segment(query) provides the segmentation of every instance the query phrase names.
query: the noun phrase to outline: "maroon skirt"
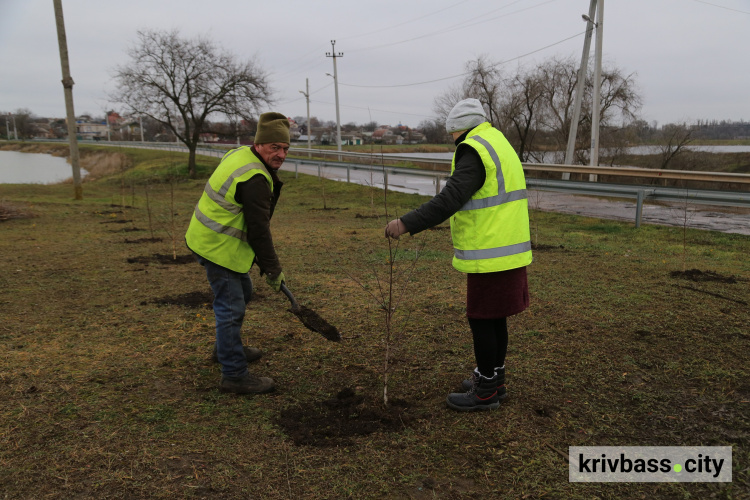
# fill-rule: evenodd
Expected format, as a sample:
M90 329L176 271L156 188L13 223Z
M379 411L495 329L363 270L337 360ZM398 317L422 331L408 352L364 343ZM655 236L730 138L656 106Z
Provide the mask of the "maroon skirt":
M467 273L467 317L477 319L493 319L509 317L525 310L529 305L529 297L526 267L490 273Z

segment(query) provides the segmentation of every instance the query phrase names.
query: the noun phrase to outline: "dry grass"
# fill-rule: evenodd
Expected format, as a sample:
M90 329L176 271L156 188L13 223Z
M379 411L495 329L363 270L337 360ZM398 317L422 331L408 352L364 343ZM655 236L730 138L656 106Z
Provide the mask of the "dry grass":
M385 219L355 217L371 213L370 188L326 182L327 210L323 210L319 180L282 172L286 183L273 223L277 248L294 295L337 327L345 339L332 343L306 329L289 311L285 296L273 293L253 271L257 292L246 317L245 338L266 353L252 371L276 379L277 394L259 397L235 397L217 392L219 368L210 362L214 314L199 300L183 306L162 299L210 294L201 266L160 260L155 255L172 254L166 228L171 203L168 184L152 185L151 198L157 239L150 240L142 185L136 185L127 206L112 206L122 184L120 177L84 184L84 201L72 201L69 186L0 186L0 199L20 206L33 204L36 219L13 219L0 224L0 452L0 492L8 498L671 498L747 498L750 493L749 342L750 304L750 237L687 230L686 265L701 272L671 275L681 269L684 250L681 229L645 226L534 212L540 248L529 271L532 308L510 321L509 398L498 411L470 416L446 410L443 399L474 366L464 307L465 277L450 268L451 244L447 231L429 231L400 316L405 333L394 356L388 396L402 403L392 422L374 422L372 433L346 434L333 407L354 393L347 421L363 420L382 403L383 312L349 275L374 288L373 272L386 272L388 255L383 233ZM556 452L572 445L732 445L734 454L732 484L569 484L566 461ZM184 228L205 181L195 180L176 185L174 211ZM396 215L418 205L424 197L392 193L388 204ZM309 422L314 444L297 444L287 426L290 420ZM404 237L396 270L408 269L414 254L415 240ZM688 277L710 275L733 280L692 281Z

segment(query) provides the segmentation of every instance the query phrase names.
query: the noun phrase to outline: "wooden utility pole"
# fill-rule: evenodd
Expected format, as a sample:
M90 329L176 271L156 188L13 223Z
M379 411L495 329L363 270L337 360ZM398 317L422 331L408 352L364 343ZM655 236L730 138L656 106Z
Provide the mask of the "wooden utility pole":
M67 125L69 140L70 154L73 176L75 200L82 200L82 187L80 171L80 160L77 139L76 121L75 119L72 90L74 82L70 75L68 52L61 0L53 0L57 30L61 64L62 70L62 82L64 89L66 108Z
M331 40L332 47L332 51L330 53L326 53L326 57L333 57L333 63L334 73L332 76L334 80L335 88L336 120L337 118L337 151L342 151L341 142L341 132L340 121L339 104L338 83L337 72L336 57L343 57L344 54L342 52L338 53L335 52L335 40ZM338 157L339 161L341 161L341 156Z

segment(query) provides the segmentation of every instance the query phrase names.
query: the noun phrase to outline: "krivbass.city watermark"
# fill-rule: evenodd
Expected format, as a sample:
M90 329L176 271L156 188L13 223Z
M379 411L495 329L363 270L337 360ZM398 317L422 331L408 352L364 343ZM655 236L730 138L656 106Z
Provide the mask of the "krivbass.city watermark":
M732 482L732 446L720 447L673 447L643 446L622 447L608 446L601 447L591 446L570 446L569 451L569 481L574 482Z

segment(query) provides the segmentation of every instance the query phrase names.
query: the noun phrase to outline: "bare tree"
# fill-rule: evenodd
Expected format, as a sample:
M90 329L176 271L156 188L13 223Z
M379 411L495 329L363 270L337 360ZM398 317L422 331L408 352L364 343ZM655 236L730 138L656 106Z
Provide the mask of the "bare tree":
M506 96L502 116L507 125L501 125L509 139L515 139L516 150L522 162L526 162L535 155L534 141L537 133L540 129L541 120L544 113L544 81L538 71L520 71L506 82L505 91ZM539 162L539 158L534 158Z
M417 128L422 131L426 138L426 141L431 144L439 144L447 142L452 142L450 137L445 130L445 121L441 122L437 119L433 119L429 120L424 120L419 124Z
M210 40L200 37L193 39L182 38L177 30L167 31L138 31L138 40L128 51L131 61L126 65L117 67L114 76L117 81L117 89L110 97L113 102L123 104L129 114L147 116L167 126L189 150L189 177L195 177L195 152L207 118L214 113L220 113L230 117L239 117L250 120L262 104L271 103L271 92L266 75L253 61L238 62L233 55L219 48Z
M565 150L573 112L578 76L578 70L572 58L563 59L553 58L542 63L537 67L538 77L543 88L544 111L540 126L547 131L555 149L561 151ZM581 102L581 110L577 137L585 138L590 136L591 125L592 79L588 78L584 86L584 95ZM589 143L588 139L577 142L576 149L583 148Z
M658 168L663 169L667 169L669 165L676 157L689 151L688 146L693 141L692 136L693 129L684 122L679 124L670 124L663 127L659 135L660 164Z
M456 103L469 96L466 96L462 88L454 85L449 88L446 92L435 97L433 105L433 111L437 116L436 121L444 125L449 113Z
M473 96L482 102L490 122L505 134L523 161L535 160L542 161L542 147L564 152L572 118L578 75L577 63L571 58L552 58L529 69L519 66L514 74L507 72L503 75L497 68L500 64L490 63L484 56L467 64L469 72L461 84L450 88L443 94L436 97L433 110L443 122L451 109L459 100ZM618 130L614 123L625 123L634 120L642 102L637 92L633 75L624 76L619 68L604 68L602 75L600 126L603 130ZM585 84L578 130L579 139L576 144L577 162L586 162L591 126L593 77L588 75ZM607 135L602 135L601 142L606 147Z
M500 125L499 121L502 95L503 82L501 73L497 65L490 62L486 55L481 55L476 60L467 62L466 67L470 74L464 81L462 93L464 97L473 97L479 100L482 104L487 114L488 121L496 127Z

